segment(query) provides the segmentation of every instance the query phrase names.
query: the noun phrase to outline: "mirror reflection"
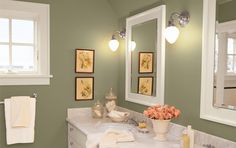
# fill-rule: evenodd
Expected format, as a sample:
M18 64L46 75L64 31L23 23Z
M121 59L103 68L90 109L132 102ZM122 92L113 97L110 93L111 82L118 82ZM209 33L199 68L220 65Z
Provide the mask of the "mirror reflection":
M164 104L164 96L165 56L165 39L163 34L165 27L165 19L166 9L165 5L162 5L145 11L130 17L126 19L126 79L126 83L125 87L126 89L125 93L126 97L126 101L128 101L144 105L151 106L157 104ZM136 48L132 51L133 46L132 41L136 43Z
M226 108L231 109L236 109L236 8L236 1L232 0L217 0L216 9L216 35L215 44L214 57L215 55L214 66L214 106Z
M132 26L131 31L132 29L131 40L135 41L136 45L131 54L131 85L131 89L130 89L132 93L136 93L144 95L152 96L156 96L156 66L156 62L157 42L156 44L157 38L157 19L155 19L148 21Z

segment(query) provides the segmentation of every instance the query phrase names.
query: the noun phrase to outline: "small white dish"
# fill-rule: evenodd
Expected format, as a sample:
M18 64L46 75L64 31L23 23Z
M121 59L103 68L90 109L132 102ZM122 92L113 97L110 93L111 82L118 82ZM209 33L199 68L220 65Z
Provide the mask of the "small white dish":
M122 122L127 121L128 118L130 114L129 112L124 112L114 111L115 110L111 111L112 112L108 113L108 117L114 122Z

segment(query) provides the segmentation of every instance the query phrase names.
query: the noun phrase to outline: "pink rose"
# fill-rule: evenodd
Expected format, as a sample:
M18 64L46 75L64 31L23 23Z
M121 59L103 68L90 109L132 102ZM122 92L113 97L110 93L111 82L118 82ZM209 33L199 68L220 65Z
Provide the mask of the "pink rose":
M168 120L179 117L181 112L173 106L166 105L168 104L162 106L158 104L150 107L149 107L145 110L144 110L143 114L149 118L157 120Z

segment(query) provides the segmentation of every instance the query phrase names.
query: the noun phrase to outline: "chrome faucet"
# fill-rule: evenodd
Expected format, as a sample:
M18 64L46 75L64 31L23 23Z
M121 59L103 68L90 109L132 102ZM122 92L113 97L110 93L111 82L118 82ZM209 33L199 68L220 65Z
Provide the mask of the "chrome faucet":
M215 146L210 144L204 144L201 146L208 148L215 148Z
M127 122L129 124L131 124L135 126L138 126L138 122L132 118L129 118Z

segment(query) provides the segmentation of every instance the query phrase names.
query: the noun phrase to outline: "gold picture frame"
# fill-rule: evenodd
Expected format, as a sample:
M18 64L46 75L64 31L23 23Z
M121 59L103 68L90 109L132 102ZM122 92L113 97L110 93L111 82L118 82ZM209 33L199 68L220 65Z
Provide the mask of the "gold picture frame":
M153 73L153 67L154 57L154 53L152 52L139 52L139 73Z
M152 96L153 90L153 77L151 76L143 76L141 77L142 76L138 77L138 93L144 95Z
M95 50L89 49L76 49L75 56L75 72L78 73L94 73L94 64Z
M75 89L76 87L75 92L75 99L76 101L83 100L93 100L94 98L94 77L76 77L75 80L75 86L76 84Z

